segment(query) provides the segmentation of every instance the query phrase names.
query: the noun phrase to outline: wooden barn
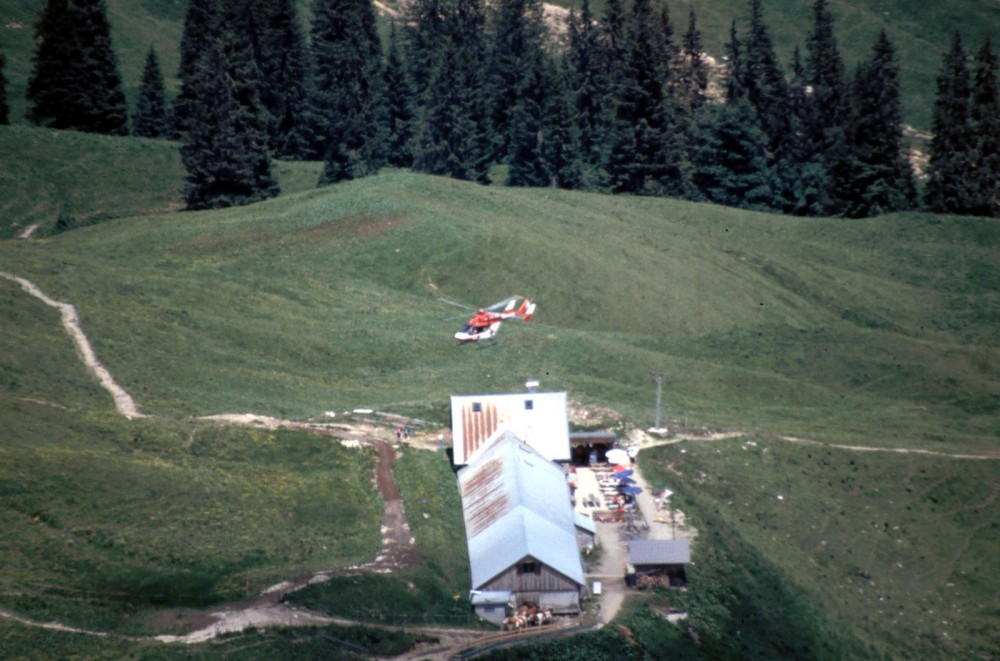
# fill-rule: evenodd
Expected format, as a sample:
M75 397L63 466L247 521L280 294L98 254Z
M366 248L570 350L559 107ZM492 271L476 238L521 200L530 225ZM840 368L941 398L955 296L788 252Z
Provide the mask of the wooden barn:
M558 613L578 613L581 594L587 588L577 543L575 519L568 486L562 467L548 460L509 431L495 437L472 462L457 472L470 559L473 604L480 616L495 621L502 605L518 606L530 601Z

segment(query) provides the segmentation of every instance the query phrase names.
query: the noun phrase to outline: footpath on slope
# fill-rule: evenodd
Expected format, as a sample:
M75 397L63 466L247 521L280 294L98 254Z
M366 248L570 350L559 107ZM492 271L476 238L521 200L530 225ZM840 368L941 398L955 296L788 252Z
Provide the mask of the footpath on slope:
M379 458L375 481L387 505L383 520L383 550L371 563L316 574L272 586L256 597L203 613L202 626L186 636L162 636L155 639L165 642L196 643L210 640L223 633L241 631L251 627L278 626L313 626L325 624L355 624L373 626L369 623L348 621L290 608L280 603L281 596L311 583L342 575L391 570L409 565L417 560L416 550L391 468L395 452L390 441L378 437L391 437L388 429L378 425L350 425L296 422L248 413L207 416L200 419L221 423L277 428L282 427L342 437L375 446ZM60 311L63 328L73 340L86 367L111 395L118 413L130 419L144 417L132 397L121 387L98 359L81 327L78 313L73 305L52 299L29 280L1 271L0 276L17 283L24 291ZM622 578L625 556L620 538L621 524L598 523L598 536L608 554L590 578L606 577L611 581L606 584L601 619L605 623L612 620L625 596L624 582L613 579ZM385 627L430 633L448 640L447 644L406 654L399 658L447 658L449 644L459 650L486 633L478 631L429 627ZM978 455L945 453L915 448L890 448L831 444L788 436L779 436L785 442L832 447L857 452L917 453L945 458L981 460L1000 459L1000 454ZM0 617L31 626L103 637L110 634L71 627L54 622L40 622L0 609ZM647 439L642 448L692 441L724 440L744 436L745 432L733 431L707 435L678 436L667 439ZM643 500L653 496L637 470L636 478L646 494L640 501L641 510L646 517L655 509ZM410 440L415 445L433 450L439 444L433 434ZM645 523L654 534L664 534L662 524L647 519ZM620 591L614 584L621 582Z

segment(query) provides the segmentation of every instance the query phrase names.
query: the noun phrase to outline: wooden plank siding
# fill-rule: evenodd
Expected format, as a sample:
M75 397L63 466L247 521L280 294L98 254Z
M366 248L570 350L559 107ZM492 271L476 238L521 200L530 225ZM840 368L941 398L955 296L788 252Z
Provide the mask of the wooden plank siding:
M541 563L534 562L538 569L538 573L521 571L524 563L516 563L503 572L478 588L483 591L506 590L514 592L517 596L518 602L531 601L537 602L539 592L579 591L580 587L576 582L557 571Z

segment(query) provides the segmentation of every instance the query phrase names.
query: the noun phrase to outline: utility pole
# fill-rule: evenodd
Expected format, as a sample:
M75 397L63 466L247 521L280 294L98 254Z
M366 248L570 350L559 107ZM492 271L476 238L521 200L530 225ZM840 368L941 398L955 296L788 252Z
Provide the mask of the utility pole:
M653 373L653 378L657 385L656 396L655 418L653 428L657 430L661 429L661 416L662 394L662 390L665 377L665 373Z

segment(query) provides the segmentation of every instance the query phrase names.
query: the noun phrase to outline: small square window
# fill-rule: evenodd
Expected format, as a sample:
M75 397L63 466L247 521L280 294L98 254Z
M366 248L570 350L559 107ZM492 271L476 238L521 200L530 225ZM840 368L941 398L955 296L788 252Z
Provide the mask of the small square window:
M479 402L474 402L472 405L472 411L476 413L478 413L482 411L482 404Z
M533 400L529 399L524 401L524 406L525 410L533 410L534 406L533 405Z

